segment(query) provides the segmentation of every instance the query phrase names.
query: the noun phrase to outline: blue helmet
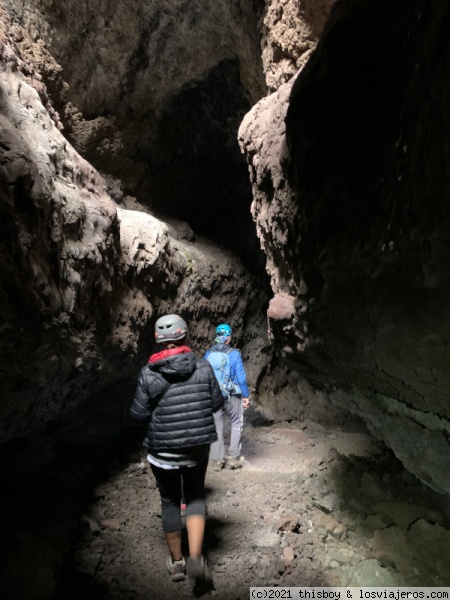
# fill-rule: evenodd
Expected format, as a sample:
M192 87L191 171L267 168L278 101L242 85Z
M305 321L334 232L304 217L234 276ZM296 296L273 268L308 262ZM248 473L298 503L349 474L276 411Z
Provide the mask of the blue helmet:
M230 326L227 324L221 324L217 326L216 331L216 335L219 336L229 336L232 334L232 330Z

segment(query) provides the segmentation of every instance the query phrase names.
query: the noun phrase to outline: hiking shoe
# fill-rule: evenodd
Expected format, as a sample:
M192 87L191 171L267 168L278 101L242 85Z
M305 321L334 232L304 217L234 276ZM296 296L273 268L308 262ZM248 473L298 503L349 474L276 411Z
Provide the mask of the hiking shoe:
M241 455L234 460L238 460L243 463L244 461L245 463L245 457L242 455ZM225 457L225 460L230 460L232 457L228 455L228 456Z
M212 585L212 576L206 560L202 555L198 557L189 557L187 563L187 573L191 578L195 580L195 585L203 585L201 584Z
M221 471L224 466L224 464L223 462L214 460L213 463L213 467L214 471L218 472Z
M166 563L167 568L171 575L171 579L175 582L182 581L185 579L186 569L186 563L183 556L180 560L172 562L170 555Z
M237 469L243 467L243 462L238 458L234 458L228 457L226 458L225 467L227 469Z

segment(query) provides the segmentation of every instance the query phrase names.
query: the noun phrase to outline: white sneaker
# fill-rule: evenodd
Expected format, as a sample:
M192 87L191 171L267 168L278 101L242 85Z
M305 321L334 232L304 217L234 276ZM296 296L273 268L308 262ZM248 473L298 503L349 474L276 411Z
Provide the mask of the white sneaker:
M186 571L186 563L183 556L181 560L172 562L170 555L166 563L167 568L171 575L171 579L175 582L182 581L185 579Z

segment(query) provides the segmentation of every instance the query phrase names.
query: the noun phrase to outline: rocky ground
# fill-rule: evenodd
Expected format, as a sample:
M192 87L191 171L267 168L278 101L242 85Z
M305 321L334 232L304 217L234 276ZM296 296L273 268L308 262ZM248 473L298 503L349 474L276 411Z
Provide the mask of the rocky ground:
M360 427L344 427L331 431L313 423L289 422L269 424L251 409L247 412L243 435L244 466L241 470L215 472L209 468L207 473L208 513L205 552L213 573L214 590L204 594L204 598L248 598L250 586L449 586L450 576L445 549L450 547L449 515L444 499L431 492L405 471L389 452ZM71 548L65 574L57 593L58 600L89 599L103 600L192 598L192 582L172 583L165 567L166 551L162 533L158 492L143 451L137 451L125 463L112 465L108 477L96 488L81 520L75 545Z

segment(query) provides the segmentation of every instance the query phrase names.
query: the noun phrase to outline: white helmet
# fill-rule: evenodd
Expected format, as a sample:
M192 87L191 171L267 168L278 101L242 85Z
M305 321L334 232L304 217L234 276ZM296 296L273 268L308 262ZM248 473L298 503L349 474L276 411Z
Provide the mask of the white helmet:
M180 316L172 314L163 316L158 319L155 324L155 338L157 343L162 343L168 341L176 341L184 338L187 334L187 324Z

